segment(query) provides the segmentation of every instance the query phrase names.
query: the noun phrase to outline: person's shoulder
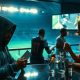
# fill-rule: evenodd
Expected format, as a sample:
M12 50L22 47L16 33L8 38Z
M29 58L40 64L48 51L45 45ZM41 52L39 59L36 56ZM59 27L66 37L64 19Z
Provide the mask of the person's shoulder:
M38 37L33 37L32 40L36 40L40 38Z
M45 42L47 42L47 39L44 39Z
M55 39L57 40L61 38L60 35Z
M37 37L32 37L32 39L35 39Z
M78 53L77 57L80 58L80 55Z

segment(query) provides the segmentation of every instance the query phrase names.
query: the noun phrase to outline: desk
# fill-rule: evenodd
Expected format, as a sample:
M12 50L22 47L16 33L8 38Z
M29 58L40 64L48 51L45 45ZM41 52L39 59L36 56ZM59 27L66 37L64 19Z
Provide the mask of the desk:
M25 79L23 80L48 80L49 74L49 65L47 64L33 64L31 65L27 65L26 69L25 67L24 69L25 73L24 74ZM17 79L21 71L19 71L16 76L16 80Z
M80 80L80 72L76 71L73 71L72 74L72 80Z

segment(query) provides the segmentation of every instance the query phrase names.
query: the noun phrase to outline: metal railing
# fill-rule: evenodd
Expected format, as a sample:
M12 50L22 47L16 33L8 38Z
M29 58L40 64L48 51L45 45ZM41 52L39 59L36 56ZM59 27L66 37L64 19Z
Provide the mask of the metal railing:
M9 49L9 51L18 51L19 56L20 55L20 51L24 50L28 50L27 51L32 49L30 48L17 48L15 49Z

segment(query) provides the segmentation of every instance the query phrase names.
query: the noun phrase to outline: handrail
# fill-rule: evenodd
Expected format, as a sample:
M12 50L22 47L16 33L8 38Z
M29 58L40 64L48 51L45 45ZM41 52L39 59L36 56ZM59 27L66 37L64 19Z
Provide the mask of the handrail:
M17 48L15 49L9 49L9 51L21 50L27 50L32 48Z
M20 50L27 50L32 48L17 48L15 49L9 49L9 51ZM70 44L70 46L75 46L80 45L80 44ZM54 47L55 49L55 46Z

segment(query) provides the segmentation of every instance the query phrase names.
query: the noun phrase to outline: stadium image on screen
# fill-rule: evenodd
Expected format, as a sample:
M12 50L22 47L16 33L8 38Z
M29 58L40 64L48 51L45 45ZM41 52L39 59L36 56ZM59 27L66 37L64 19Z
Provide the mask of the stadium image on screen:
M52 29L60 29L64 27L65 28L69 30L77 30L78 29L78 25L77 24L79 20L80 22L80 18L79 13L75 13L77 14L66 14L56 15L52 15Z

